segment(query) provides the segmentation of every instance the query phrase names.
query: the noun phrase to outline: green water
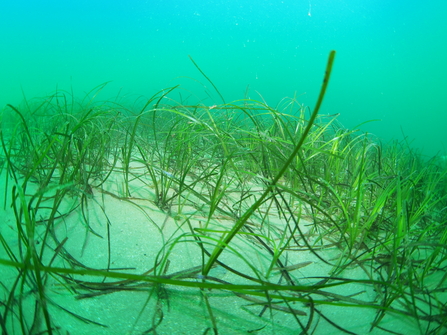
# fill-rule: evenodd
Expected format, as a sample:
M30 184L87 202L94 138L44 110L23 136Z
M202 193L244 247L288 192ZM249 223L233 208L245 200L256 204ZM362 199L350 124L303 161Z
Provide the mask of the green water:
M443 8L428 4L409 6L347 1L205 2L187 5L166 2L25 2L1 8L1 105L10 104L0 115L0 327L5 334L445 334L447 155L427 160L412 148L423 147L425 155L443 154ZM330 50L338 50L332 72L333 51L326 68L326 83L332 73L321 115L314 109ZM369 134L344 129L369 120L360 127ZM400 141L386 146L376 142ZM222 103L242 99L228 107Z
M340 121L349 129L367 120L382 120L364 125L362 129L373 133L385 141L407 137L413 146L422 148L427 155L445 154L447 143L443 132L447 121L447 106L445 90L447 86L447 23L447 3L441 0L413 1L296 0L292 1L139 1L19 1L2 5L0 13L0 103L2 107L7 103L18 104L25 95L28 99L50 93L57 89L72 90L80 97L98 84L111 81L100 97L113 100L117 94L128 97L124 100L131 104L140 96L151 96L158 90L178 84L184 89L177 100L211 105L221 103L220 98L188 59L190 54L218 88L227 102L248 96L254 99L263 99L275 106L282 98L296 95L300 102L313 107L319 89L327 55L332 48L338 51L331 84L321 113L340 113Z

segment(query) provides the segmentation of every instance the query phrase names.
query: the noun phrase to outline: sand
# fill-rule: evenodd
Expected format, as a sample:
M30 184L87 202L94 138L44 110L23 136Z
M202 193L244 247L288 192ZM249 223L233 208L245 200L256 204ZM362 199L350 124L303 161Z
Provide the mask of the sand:
M92 181L92 194L84 197L82 211L80 206L56 222L53 236L48 238L47 249L43 257L43 264L48 265L59 242L66 241L51 264L56 267L68 267L67 255L87 268L106 269L122 273L142 274L152 269L161 261L156 270L157 274L168 276L192 268L188 281L202 282L201 272L192 270L202 265L202 253L187 224L188 219L193 228L204 228L219 231L227 230L234 225L234 219L217 212L208 223L206 206L193 206L194 194L190 195L180 208L174 204L166 211L155 206L155 195L149 181L142 175L130 183L131 195L124 197L122 173L117 169L105 184L98 186ZM55 333L76 335L87 334L212 334L212 325L204 295L208 298L220 334L300 334L295 315L284 311L287 307L283 302L273 301L274 308L259 306L254 299L266 299L254 296L239 296L227 291L165 285L155 290L149 283L133 283L129 291L124 287L108 291L89 282L102 283L102 278L78 275L74 278L98 289L83 290L81 286L71 286L56 276L48 278L45 291L52 320L57 329ZM354 307L316 304L318 312L355 334L390 334L378 328L368 333L378 312L374 309L358 307L360 302L371 303L378 297L372 286L353 283L324 290L334 294L333 301L343 298L345 304L352 303ZM238 234L218 260L238 272L255 277L268 273L272 255L250 234ZM303 246L302 250L285 250L280 259L288 265L297 265L290 273L296 285L312 285L320 280L314 277L326 277L334 270ZM264 234L269 233L272 244L280 244L281 233L285 228L285 222L274 207L267 204L260 210L269 213L266 218L256 215L249 219L249 227L256 230L262 225ZM6 244L18 255L17 226L12 208L9 189L6 209L2 202L0 231ZM387 314L379 325L400 334L415 334L419 332L414 320L401 316ZM254 284L219 265L209 273L213 283ZM316 335L343 334L316 312L308 332ZM14 268L0 265L2 287L0 292L3 302L19 272ZM333 260L340 256L341 250L327 240L321 240L315 245L322 259ZM25 316L29 325L34 314L36 292L30 291L22 300ZM42 208L39 212L42 220L36 228L36 241L42 241L46 230L45 216L50 212ZM362 267L350 267L342 274L345 278L368 279ZM308 243L315 243L317 236L313 234L310 222L300 218L299 225L308 236ZM307 315L298 317L305 325L310 315L310 308L297 301L289 306ZM286 283L277 268L265 279L273 283ZM65 211L79 204L79 198L73 195L61 206ZM221 233L209 233L206 248L210 251ZM21 334L17 321L8 324L10 334ZM251 186L254 199L261 187L254 177ZM4 248L0 247L0 259L9 259ZM239 190L229 187L227 200ZM5 189L5 175L3 171L1 190ZM134 176L138 175L140 166L135 166ZM89 231L85 223L86 218L93 232ZM51 198L44 205L51 208ZM328 297L313 295L314 299ZM27 195L34 191L28 187ZM250 205L248 200L243 209ZM19 299L17 290L14 298ZM107 283L117 279L107 279Z

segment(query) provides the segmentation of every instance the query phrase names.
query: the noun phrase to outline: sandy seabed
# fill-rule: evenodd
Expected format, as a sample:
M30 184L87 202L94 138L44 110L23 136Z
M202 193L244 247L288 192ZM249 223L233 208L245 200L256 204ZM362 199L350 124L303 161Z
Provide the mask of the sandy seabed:
M355 334L390 334L376 327L369 332L377 313L376 309L359 307L359 304L376 301L377 293L372 286L353 283L324 289L325 299L353 305L350 307L316 303L319 314L300 302L285 304L275 300L266 309L265 298L214 289L203 290L182 286L165 285L157 287L153 284L128 281L121 285L106 285L119 279L104 279L96 276L71 276L79 284L72 286L57 276L49 277L46 283L46 293L49 311L58 334L212 334L212 323L209 312L210 307L220 334L300 334L297 318L304 324L313 317L308 334L344 334L340 330L331 325L326 318ZM51 238L47 239L48 250L57 250L57 254L48 252L43 257L43 263L58 267L70 267L69 263L88 269L101 269L124 273L157 275L199 282L203 280L200 270L204 256L190 229L208 229L209 240L204 245L211 252L213 242L234 225L234 219L218 212L209 220L206 214L209 208L197 205L192 193L171 204L170 208L162 210L153 203L156 196L148 181L141 177L130 182L130 195L125 198L122 173L114 172L106 183L97 188L92 180L91 194L85 195L79 207L79 198L75 196L65 202L61 208L72 213L56 221ZM237 272L220 265L214 266L209 273L209 283L254 284L236 273L256 277L268 273L273 255L245 228L221 255L219 261ZM303 245L302 250L285 250L281 256L282 261L287 260L288 271L295 285L313 285L331 273L333 266L324 263ZM263 226L273 245L279 241L287 226L274 207L266 203L259 213L268 212L268 216L254 214L246 224L254 229ZM299 225L321 258L334 261L339 257L341 250L325 239L318 240L310 222L300 218ZM5 242L17 255L19 246L16 220L8 197L6 209L2 207L0 232ZM386 314L379 326L399 334L415 334L419 332L416 323L409 317ZM17 269L0 265L2 275L1 300L6 301L8 290L17 278ZM36 292L30 289L23 301L25 319L34 314ZM353 279L368 279L362 267L351 267L343 272L343 277ZM36 232L36 241L42 241L46 231L45 210L41 210ZM286 280L278 269L273 269L266 279L271 283L284 284ZM9 331L10 335L22 333L17 322ZM255 197L260 189L254 179L250 191ZM8 259L5 248L0 248L0 258ZM230 195L239 191L230 187L225 191ZM138 166L134 166L133 176L138 175ZM294 315L291 309L303 315Z

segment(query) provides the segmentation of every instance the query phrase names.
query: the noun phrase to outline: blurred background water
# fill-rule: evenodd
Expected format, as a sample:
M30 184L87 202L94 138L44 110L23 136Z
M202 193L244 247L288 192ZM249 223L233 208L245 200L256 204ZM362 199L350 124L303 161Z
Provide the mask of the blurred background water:
M407 137L413 147L422 148L426 155L447 154L447 37L447 1L443 0L282 0L128 0L124 1L104 0L28 0L2 1L0 9L0 109L7 103L18 105L25 95L28 99L49 94L57 89L72 90L79 99L92 88L104 82L111 81L101 95L101 99L113 99L118 93L132 103L141 95L149 97L160 89L179 84L183 88L172 96L185 103L201 102L208 105L221 103L221 99L189 60L189 54L218 88L227 102L246 97L263 99L275 107L283 98L296 96L301 103L313 107L320 88L329 50L337 50L336 61L328 92L321 113L326 114L340 113L340 121L349 129L367 120L380 120L363 125L361 129L373 133L386 141Z

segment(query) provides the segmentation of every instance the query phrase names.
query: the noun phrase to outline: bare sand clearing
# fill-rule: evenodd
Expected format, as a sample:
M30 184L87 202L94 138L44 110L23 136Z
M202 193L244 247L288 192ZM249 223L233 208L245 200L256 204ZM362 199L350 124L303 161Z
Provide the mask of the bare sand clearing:
M139 274L147 273L199 282L203 280L200 270L204 256L190 229L208 228L204 239L206 250L212 251L217 239L234 224L234 219L218 211L208 220L206 205L195 206L194 193L173 201L168 209L162 210L154 204L154 190L140 178L135 178L130 184L131 195L124 198L122 173L116 172L100 187L92 187L92 193L83 199L82 211L77 196L66 200L62 207L66 211L75 208L70 214L56 221L53 234L48 239L47 245L53 250L65 240L56 257L52 251L44 254L43 263L58 267L69 267L77 262L83 267L95 269L109 269L116 272ZM265 302L265 297L231 293L227 291L165 285L157 287L150 283L123 281L122 285L105 285L120 279L107 279L91 276L73 276L78 285L71 285L57 276L48 279L46 289L49 311L58 333L75 335L92 334L212 334L212 323L204 294L206 295L220 334L300 334L297 318L305 325L310 317L314 318L308 333L325 335L344 333L331 325L317 313L310 315L311 309L300 302L286 304L273 298L269 309L258 303ZM266 202L265 206L249 220L247 229L233 239L232 244L221 254L219 261L236 272L217 264L211 271L207 281L215 283L254 284L237 273L275 283L287 284L278 268L268 271L273 257L250 231L258 232L261 227L271 246L280 245L282 234L287 234L284 219L280 217L273 204ZM355 334L390 334L377 328L368 333L377 311L371 308L357 307L364 303L374 302L377 296L372 286L353 283L323 290L328 294L319 298L356 306L352 307L319 304L315 301L318 311L331 320ZM334 268L320 260L302 244L303 248L296 250L285 250L280 258L288 267L288 271L295 285L310 285L329 275ZM298 224L322 259L336 260L341 251L326 239L319 240L310 223L301 219ZM0 231L6 244L18 255L17 225L8 197L6 209L2 206ZM386 315L379 325L401 334L417 334L416 325L407 317ZM17 277L17 269L1 265L2 283L0 290L3 302L7 297L7 290ZM36 293L30 290L24 299L25 315L34 315ZM363 268L352 266L343 273L344 278L368 279ZM36 241L42 241L46 231L45 210L40 210L42 218L36 229ZM239 190L228 187L226 201ZM251 191L254 200L258 187L254 178ZM5 248L0 248L0 258L8 259ZM11 334L21 333L17 323ZM241 211L247 208L253 199L242 205ZM45 202L51 208L51 198Z

